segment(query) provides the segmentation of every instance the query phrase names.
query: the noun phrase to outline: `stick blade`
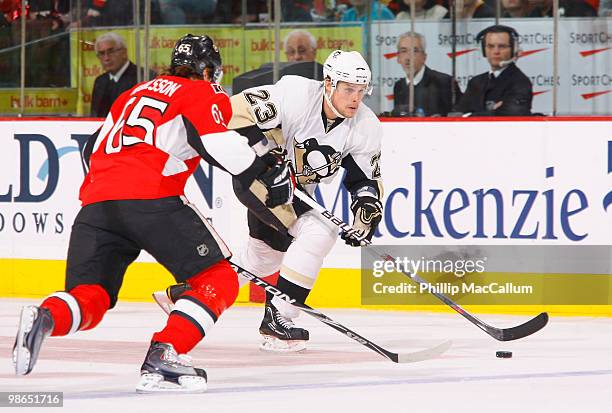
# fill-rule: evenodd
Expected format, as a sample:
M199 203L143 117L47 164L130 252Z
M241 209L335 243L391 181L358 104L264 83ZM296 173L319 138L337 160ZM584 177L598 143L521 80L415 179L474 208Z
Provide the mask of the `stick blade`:
M506 329L501 329L491 336L500 341L511 341L526 337L535 333L543 328L547 325L549 318L547 313L544 312L525 323L518 326Z
M167 295L164 291L158 291L153 293L152 292L152 297L154 300L165 313L169 315L171 312L174 306L174 304Z
M435 358L439 356L448 350L452 346L452 341L448 340L436 346L415 352L409 353L398 354L397 363L411 363L423 361Z

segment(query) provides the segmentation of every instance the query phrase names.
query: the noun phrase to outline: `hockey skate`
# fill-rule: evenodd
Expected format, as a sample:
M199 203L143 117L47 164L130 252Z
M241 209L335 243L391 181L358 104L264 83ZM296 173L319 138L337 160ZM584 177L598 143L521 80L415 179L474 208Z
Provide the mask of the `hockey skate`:
M44 308L33 306L26 306L22 308L17 335L13 349L13 360L16 375L25 375L31 372L37 360L43 340L51 333L54 327L54 322L50 312Z
M307 341L309 340L309 332L301 328L295 327L291 319L284 317L274 305L270 301L266 301L265 312L259 331L263 338L260 348L265 351L288 352L296 352L305 350Z
M201 393L207 390L207 376L205 370L193 367L192 361L190 356L184 354L178 355L171 344L152 342L141 368L141 378L136 388L137 393L154 393L165 392L188 393Z

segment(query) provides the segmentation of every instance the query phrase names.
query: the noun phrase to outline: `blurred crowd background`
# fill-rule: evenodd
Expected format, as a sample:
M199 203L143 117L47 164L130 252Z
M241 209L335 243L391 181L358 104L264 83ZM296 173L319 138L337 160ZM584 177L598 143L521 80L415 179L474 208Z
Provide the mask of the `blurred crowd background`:
M187 33L211 35L220 48L224 63L223 85L231 93L234 79L267 63L280 67L287 62L314 61L322 63L332 49L357 50L363 53L372 67L375 91L367 104L383 116L447 116L464 92L470 79L490 69L477 33L488 26L501 24L512 27L518 34L511 58L532 82L533 113L544 115L612 115L612 0L262 0L0 0L0 113L4 116L36 115L103 116L94 109L94 86L101 76L108 76L112 87L131 72L134 82L149 79L165 67L176 39ZM418 106L418 87L422 65L449 76L447 110L428 113ZM409 44L399 43L410 32Z

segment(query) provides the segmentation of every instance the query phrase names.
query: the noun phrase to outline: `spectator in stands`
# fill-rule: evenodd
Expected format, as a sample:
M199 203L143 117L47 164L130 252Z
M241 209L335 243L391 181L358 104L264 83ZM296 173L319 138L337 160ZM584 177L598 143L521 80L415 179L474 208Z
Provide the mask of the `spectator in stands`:
M285 0L281 2L281 14L283 22L309 22L313 21L311 12L313 8L313 0Z
M317 45L315 37L308 31L300 29L296 29L287 34L284 40L284 45L286 57L288 62L305 61L315 61L317 53Z
M599 7L598 15L601 17L612 17L612 0L601 0Z
M70 42L69 33L65 31L64 24L56 10L43 7L34 10L30 10L31 19L26 23L28 41L40 40L26 48L26 58L29 63L26 67L26 82L29 87L61 87L68 86L70 82Z
M129 89L137 83L137 66L128 59L125 40L119 35L113 32L109 32L97 37L95 44L95 51L105 73L99 76L95 80L92 95L91 115L97 117L106 117L112 104L121 93ZM156 76L152 72L150 77Z
M484 18L495 17L495 11L492 7L487 4L482 0L463 0L463 8L458 9L456 13L456 18L460 20L470 19L475 18ZM450 9L445 17L446 18L450 18ZM455 3L458 5L460 3Z
M311 16L313 22L317 22L319 23L340 20L335 17L340 14L336 4L332 2L316 0L313 2L313 6L310 12Z
M360 21L365 22L368 18L367 14L368 6L368 0L350 0L352 7L342 14L341 21ZM370 11L371 9L370 17L372 21L379 20L391 20L395 19L395 15L385 6L375 0L370 2Z
M475 39L481 43L482 51L490 66L490 70L471 79L468 83L465 93L455 106L453 111L478 116L518 116L531 114L532 94L533 94L532 85L529 79L514 63L518 55L518 33L511 27L499 25L495 25L482 30Z
M559 17L593 17L597 15L595 9L589 4L581 0L559 0ZM553 0L529 0L530 6L532 8L529 17L553 17Z
M28 0L29 12L32 18L39 16L46 17L50 15L57 17L61 14L66 14L70 12L70 0Z
M406 74L406 78L398 80L394 86L394 105L392 113L395 116L446 116L453 106L452 97L452 88L454 87L457 100L462 95L457 84L449 75L431 69L425 65L427 56L426 51L426 40L422 34L410 32L399 35L397 46L398 55L397 60ZM411 55L413 56L412 65L414 88L414 111L410 114L409 105L409 92L411 61Z
M529 0L502 0L501 4L503 9L502 17L528 17L530 9Z
M17 29L19 27L15 21L18 16L18 8L17 0L0 0L0 74L0 87L18 87L20 79L19 77L20 61L20 50L14 48L10 51L4 50L13 47L19 43L20 33Z
M164 24L197 24L209 21L213 16L217 7L217 0L159 0L161 17Z
M65 30L62 14L69 12L69 3L65 0L28 0L25 20L27 46L25 50L26 57L25 74L25 81L26 87L61 87L68 86L70 81L69 35ZM18 0L0 0L0 48L15 46L20 43L21 35L21 8L22 2ZM19 73L19 50L0 52L0 86L18 85Z
M395 16L402 11L408 10L410 8L409 7L405 5L403 0L388 0L390 1L386 2L386 6Z
M21 13L21 0L0 0L0 11L5 20L7 25L14 21L18 19Z
M223 0L218 2L217 9L215 13L214 20L215 23L228 23L239 24L243 22L242 9L242 0ZM246 13L243 20L248 23L255 22L260 22L264 17L267 19L268 10L267 5L267 0L249 0L246 5Z
M449 12L446 8L440 5L436 4L434 0L415 0L415 19L434 20L441 20ZM411 18L411 13L410 6L411 0L402 0L403 6L401 11L396 16L396 20L407 20Z
M134 14L132 8L132 1L120 0L83 0L85 15L83 21L83 25L88 26L121 26L134 24ZM159 0L151 0L151 24L159 24L162 22ZM145 1L140 1L140 21L144 23L144 11Z

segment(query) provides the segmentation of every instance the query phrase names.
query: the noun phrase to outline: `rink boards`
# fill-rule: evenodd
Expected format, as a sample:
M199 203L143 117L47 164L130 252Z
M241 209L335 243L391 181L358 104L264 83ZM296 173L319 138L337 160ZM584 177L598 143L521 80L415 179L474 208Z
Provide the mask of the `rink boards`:
M608 245L612 245L612 122L611 118L585 119L578 118L535 120L526 118L519 120L457 120L385 121L381 165L385 188L385 212L375 243L383 245ZM86 139L101 123L97 120L1 120L2 139L0 193L0 296L40 297L63 287L64 261L72 222L79 208L77 195L84 173L80 150ZM229 175L203 164L188 185L186 194L212 222L231 248L237 249L246 238L245 210L234 198ZM360 278L360 251L338 243L327 259L308 303L314 306L359 307L361 303ZM121 297L130 300L146 300L152 290L165 287L173 279L145 253L128 272ZM336 214L349 221L349 198L338 177L317 191L317 199ZM609 313L608 308L582 307L558 309L574 313ZM495 311L530 311L524 306L513 308L506 306ZM584 275L594 275L585 262ZM247 292L242 292L239 300L248 300Z

